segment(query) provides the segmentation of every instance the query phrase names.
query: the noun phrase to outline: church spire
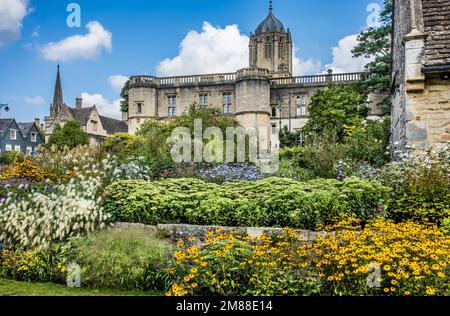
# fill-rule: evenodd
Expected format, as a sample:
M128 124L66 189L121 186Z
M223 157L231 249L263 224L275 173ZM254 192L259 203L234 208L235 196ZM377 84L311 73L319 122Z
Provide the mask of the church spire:
M57 75L54 93L54 95L52 107L53 111L52 110L54 116L59 112L62 107L63 103L63 99L61 82L60 73L60 67L58 63L57 71Z

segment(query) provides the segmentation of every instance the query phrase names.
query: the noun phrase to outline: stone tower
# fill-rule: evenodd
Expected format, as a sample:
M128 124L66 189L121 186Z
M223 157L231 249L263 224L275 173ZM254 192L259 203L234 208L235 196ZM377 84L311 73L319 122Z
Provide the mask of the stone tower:
M261 68L268 69L271 76L291 76L292 72L292 49L293 51L292 37L289 29L286 30L282 22L273 15L273 11L272 0L270 2L268 15L264 21L260 23L255 32L250 34L249 53L249 66L252 68Z

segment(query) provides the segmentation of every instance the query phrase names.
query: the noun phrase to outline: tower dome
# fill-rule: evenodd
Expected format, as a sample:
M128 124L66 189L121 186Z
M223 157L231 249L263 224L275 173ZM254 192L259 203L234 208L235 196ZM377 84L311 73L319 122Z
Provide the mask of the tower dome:
M284 26L281 21L276 18L273 14L272 0L271 2L270 0L269 13L265 20L262 22L260 24L256 30L256 34L267 33L273 33L277 32L282 33L286 33L286 30Z

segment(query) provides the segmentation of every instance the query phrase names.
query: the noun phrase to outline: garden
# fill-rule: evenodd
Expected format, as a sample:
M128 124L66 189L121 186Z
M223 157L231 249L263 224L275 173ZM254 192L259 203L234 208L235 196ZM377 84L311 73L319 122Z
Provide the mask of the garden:
M234 120L193 106L189 112L170 122L147 121L136 135L118 134L109 138L98 148L80 144L48 145L32 158L9 152L1 156L0 187L1 210L0 215L0 281L14 287L23 282L29 286L61 286L79 278L81 295L128 295L156 295L179 296L193 295L246 296L395 296L450 295L450 189L449 182L450 158L448 149L396 153L396 159L389 161L385 122L361 120L346 123L326 137L315 138L314 134L302 144L281 149L279 170L275 174L265 175L252 163L233 164L215 163L174 163L170 157L170 131L177 126L192 128L192 119L203 118L203 128L235 126ZM204 236L185 235L176 237L154 227L160 224L185 224L211 227ZM276 229L254 237L226 227L265 227ZM313 240L304 240L303 234L318 234ZM117 223L133 223L125 228Z

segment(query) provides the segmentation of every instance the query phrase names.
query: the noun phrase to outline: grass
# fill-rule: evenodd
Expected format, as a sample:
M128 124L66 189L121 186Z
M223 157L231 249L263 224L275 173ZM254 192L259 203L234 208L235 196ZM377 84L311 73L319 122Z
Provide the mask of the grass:
M15 281L14 280L0 279L0 296L160 296L164 293L135 291L126 291L126 292L104 289L72 288L63 285L51 283L35 283Z

